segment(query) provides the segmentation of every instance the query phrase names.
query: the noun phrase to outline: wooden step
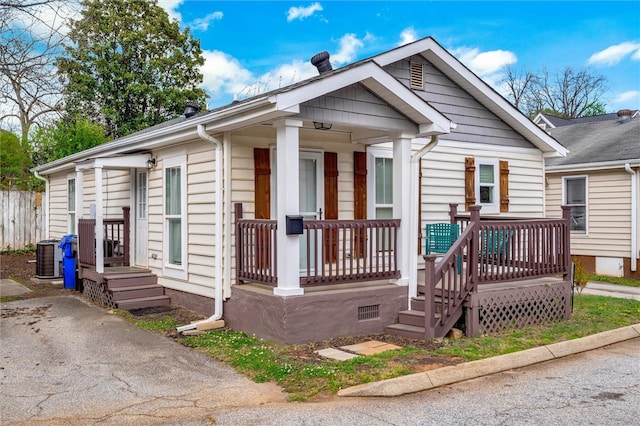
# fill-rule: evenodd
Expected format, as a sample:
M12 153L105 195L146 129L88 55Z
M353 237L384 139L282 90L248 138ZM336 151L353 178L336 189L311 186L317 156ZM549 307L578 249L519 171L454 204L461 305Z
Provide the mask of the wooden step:
M137 299L156 296L164 296L164 287L157 284L153 284L151 285L146 285L126 287L117 287L109 289L113 296L113 301L121 301L131 299Z
M414 339L425 339L425 328L411 325L401 324L394 324L386 327L386 332L390 334L401 336Z
M410 308L411 310L422 311L424 312L425 308L425 300L424 296L419 296L411 298L410 304Z
M136 273L134 274L123 274L105 275L104 279L107 284L107 288L112 289L120 287L126 287L141 286L157 284L157 275L150 273Z
M153 307L165 306L169 305L171 301L169 297L164 295L162 296L157 296L134 299L130 299L116 302L116 307L119 309L128 310Z
M423 311L411 310L407 310L399 312L399 324L411 325L419 327L424 327L425 321L425 314Z

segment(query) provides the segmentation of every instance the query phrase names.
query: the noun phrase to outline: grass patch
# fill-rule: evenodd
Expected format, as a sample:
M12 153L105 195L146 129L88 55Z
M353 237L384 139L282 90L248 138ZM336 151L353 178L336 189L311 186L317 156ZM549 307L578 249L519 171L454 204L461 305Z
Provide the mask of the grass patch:
M9 302L20 300L24 299L23 298L23 297L19 295L15 295L17 296L0 296L0 303Z
M334 394L340 389L359 384L387 379L439 367L438 360L458 360L453 363L487 358L566 340L570 340L640 322L640 301L588 295L576 295L574 302L574 311L570 320L551 324L503 332L499 334L452 340L444 338L438 348L430 350L410 346L370 356L364 356L341 362L317 359L306 345L279 345L239 332L227 329L212 330L200 335L179 338L182 343L229 365L256 382L275 382L290 394L289 401L304 401L323 393ZM168 317L155 321L138 321L130 314L126 313L134 323L150 330L162 330L174 325Z
M596 275L589 275L589 280L602 282L632 287L640 287L640 280L633 279L621 277L615 277Z

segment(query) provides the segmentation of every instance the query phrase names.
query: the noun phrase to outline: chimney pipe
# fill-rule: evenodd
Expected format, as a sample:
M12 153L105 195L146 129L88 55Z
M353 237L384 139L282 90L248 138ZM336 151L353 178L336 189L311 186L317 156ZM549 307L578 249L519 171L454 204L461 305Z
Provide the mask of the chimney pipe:
M200 108L200 107L197 102L191 101L187 101L184 111L184 115L187 119L199 112Z
M323 51L313 56L309 61L316 67L318 71L321 75L332 70L332 66L329 60L330 55L327 51Z
M633 111L629 109L622 109L617 112L618 120L620 122L626 122L630 120L633 113Z

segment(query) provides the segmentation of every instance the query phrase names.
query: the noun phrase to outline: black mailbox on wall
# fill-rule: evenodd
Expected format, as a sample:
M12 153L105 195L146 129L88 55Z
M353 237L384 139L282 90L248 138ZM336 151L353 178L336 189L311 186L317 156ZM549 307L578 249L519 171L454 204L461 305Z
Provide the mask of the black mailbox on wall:
M286 215L286 235L294 235L303 234L303 216L295 215Z

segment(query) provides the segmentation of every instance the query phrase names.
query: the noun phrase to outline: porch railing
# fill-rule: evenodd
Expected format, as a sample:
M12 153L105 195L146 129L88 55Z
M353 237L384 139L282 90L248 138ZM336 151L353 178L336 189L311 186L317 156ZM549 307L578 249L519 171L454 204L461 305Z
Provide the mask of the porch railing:
M309 286L392 279L400 276L397 261L397 230L400 225L400 219L387 219L383 220L304 220L303 225L303 233L300 237L301 241L301 257L290 261L300 269L300 282L302 286ZM277 268L277 245L276 240L277 222L273 220L251 220L242 218L242 207L236 204L236 274L239 282L250 281L277 286L278 273Z
M569 218L570 208L563 206L563 217L559 219L482 219L479 214L480 206L471 206L471 215L467 217L458 216L453 204L451 215L453 223L458 223L462 220L462 234L437 264L435 255L425 256L425 328L428 338L433 338L452 326L462 315L462 306L468 295L477 291L479 285L504 281L515 281L547 276L562 275L565 280L569 279L570 267L570 237Z
M123 218L111 218L103 219L103 253L104 265L117 264L124 266L130 266L130 253L129 240L130 232L129 207L123 207ZM95 235L96 219L78 219L78 261L80 265L92 267L96 266L96 244Z

